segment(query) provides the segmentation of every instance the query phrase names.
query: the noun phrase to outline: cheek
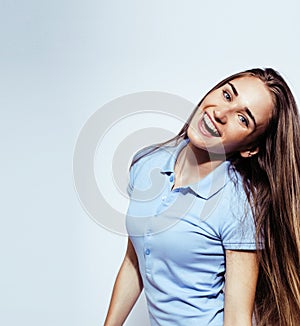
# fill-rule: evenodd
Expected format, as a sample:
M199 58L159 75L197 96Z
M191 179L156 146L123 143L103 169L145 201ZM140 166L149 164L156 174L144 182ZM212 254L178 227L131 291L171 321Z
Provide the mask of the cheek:
M246 130L244 130L238 126L234 124L231 125L227 127L223 134L224 138L224 143L235 146L243 143L248 139L249 135L248 131Z
M227 136L229 137L225 137L224 146L226 149L226 151L232 152L242 150L246 147L252 142L251 138L247 132L241 131L234 129L228 132L231 134Z

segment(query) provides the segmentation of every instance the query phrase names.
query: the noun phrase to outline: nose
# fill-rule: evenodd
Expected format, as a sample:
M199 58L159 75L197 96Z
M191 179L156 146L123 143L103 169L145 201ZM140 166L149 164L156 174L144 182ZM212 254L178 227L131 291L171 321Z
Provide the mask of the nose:
M228 109L224 108L216 108L213 112L215 120L219 123L224 124L227 122Z

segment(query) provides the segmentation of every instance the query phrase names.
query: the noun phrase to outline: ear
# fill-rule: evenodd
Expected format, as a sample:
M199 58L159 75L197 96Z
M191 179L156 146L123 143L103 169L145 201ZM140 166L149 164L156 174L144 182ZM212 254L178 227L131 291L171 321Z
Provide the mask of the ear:
M258 153L259 151L259 147L254 147L256 148L251 148L247 150L243 151L240 151L240 156L244 158L249 158Z

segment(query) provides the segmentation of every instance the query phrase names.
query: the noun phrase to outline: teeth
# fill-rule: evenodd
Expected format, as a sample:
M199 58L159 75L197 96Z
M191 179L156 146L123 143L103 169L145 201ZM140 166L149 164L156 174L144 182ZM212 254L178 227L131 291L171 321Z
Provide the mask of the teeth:
M215 136L220 136L218 131L210 119L205 112L204 117L204 118L203 118L206 125L211 133Z

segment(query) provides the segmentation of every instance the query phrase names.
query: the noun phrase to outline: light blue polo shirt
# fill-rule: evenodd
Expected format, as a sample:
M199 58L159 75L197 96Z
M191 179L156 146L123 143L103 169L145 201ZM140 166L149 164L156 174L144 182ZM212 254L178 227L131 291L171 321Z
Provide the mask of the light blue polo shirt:
M177 156L183 147L187 145L188 140L183 140L177 146L161 148L139 160L130 170L129 191L131 198L127 214L126 223L129 236L134 246L137 255L150 317L151 325L174 326L201 326L212 325L219 326L223 325L224 296L223 290L225 279L225 249L238 250L255 250L255 231L252 214L242 187L240 178L229 169L230 163L226 161L220 165L211 173L197 183L172 190L174 182L174 167Z

